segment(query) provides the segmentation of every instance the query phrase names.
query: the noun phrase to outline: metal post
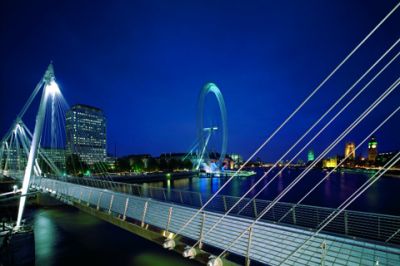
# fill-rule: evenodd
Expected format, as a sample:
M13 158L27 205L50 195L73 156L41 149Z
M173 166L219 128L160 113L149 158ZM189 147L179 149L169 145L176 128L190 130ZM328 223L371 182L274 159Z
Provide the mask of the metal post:
M81 203L81 201L83 193L82 189L81 188L80 196L78 202L79 203Z
M204 231L205 218L206 218L205 212L202 212L201 226L200 231L199 247L199 249L202 249L203 245Z
M251 248L252 234L252 228L251 226L248 230L248 242L246 254L246 258L245 265L248 266L250 265L250 252Z
M182 193L183 192L179 191L180 199L182 204L183 204L183 200Z
M293 224L296 225L296 218L295 207L292 207L292 212Z
M90 202L92 191L93 190L90 190L88 198L87 206L90 206Z
M345 231L345 235L348 235L348 213L345 209L344 214L344 223Z
M222 196L224 208L225 213L227 210L227 205L225 196Z
M129 198L128 196L126 200L125 207L123 217L124 222L126 219L126 215L128 207L129 202Z
M258 216L256 202L254 198L253 203L254 216L255 215L254 217L256 218Z
M382 237L381 236L381 229L380 226L381 228L380 223L380 217L378 217L378 238Z
M141 227L144 227L145 223L144 224L145 220L146 213L147 211L148 203L146 200L144 207L143 214L142 216Z
M400 232L400 229L397 230L397 231L392 234L389 238L385 240L386 244L388 242Z
M327 245L325 241L324 240L321 244L321 266L324 266L325 263L325 259L327 251Z
M169 211L168 218L166 226L166 231L168 234L169 230L170 223L172 216L172 212L173 208L171 207L169 207Z
M100 192L100 193L97 204L97 208L95 209L99 210L100 206L100 203L103 192Z
M114 198L114 194L111 195L111 196L109 208L108 213L111 214L111 210Z
M201 193L198 193L199 197L200 207L204 206L203 205L202 200Z

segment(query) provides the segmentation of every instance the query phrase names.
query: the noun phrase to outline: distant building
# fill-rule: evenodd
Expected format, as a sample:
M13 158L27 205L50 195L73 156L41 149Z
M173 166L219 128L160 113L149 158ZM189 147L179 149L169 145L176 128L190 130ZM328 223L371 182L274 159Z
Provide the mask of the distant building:
M355 143L353 142L347 142L345 146L345 151L344 156L349 160L354 160L356 158L355 149Z
M375 137L373 135L370 140L368 144L368 161L374 163L375 163L378 153L377 148L378 144Z
M337 167L338 158L336 157L332 157L330 158L324 159L323 162L323 167L326 168L333 168Z
M243 159L241 155L239 154L230 154L226 156L230 158L229 162L228 160L229 169L232 169L239 168L242 163L243 163Z
M93 164L97 162L105 162L107 157L106 148L106 119L101 109L81 104L76 104L66 114L66 134L67 154L76 154L80 156L81 160L88 164Z
M65 171L66 167L66 153L65 149L55 148L41 148L40 150L50 162L54 164L60 171Z
M239 164L243 163L243 157L239 154L230 154L229 156L235 164Z
M377 157L376 158L376 164L380 166L383 166L395 156L398 152L399 151L389 151L391 152L386 152L378 153ZM400 165L400 163L397 163L396 166Z
M21 150L23 149L10 148L5 151L4 152L3 157L0 162L1 169L8 170L25 170L26 165L27 161L27 157L26 153Z
M311 149L310 149L307 154L307 161L310 162L314 161L315 159L315 155L313 150Z

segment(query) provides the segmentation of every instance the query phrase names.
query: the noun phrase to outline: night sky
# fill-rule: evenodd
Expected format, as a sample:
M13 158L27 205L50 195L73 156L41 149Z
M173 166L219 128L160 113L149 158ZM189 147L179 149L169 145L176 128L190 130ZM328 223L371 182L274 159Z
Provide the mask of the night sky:
M224 96L227 108L229 133L228 152L241 153L246 159L272 132L395 5L397 1L265 1L177 1L173 0L113 1L40 1L2 0L0 4L0 97L1 101L0 136L5 133L44 72L49 62L53 61L57 80L69 104L83 103L103 108L108 121L108 145L110 153L117 147L117 155L148 153L156 156L163 152L186 152L196 137L197 96L206 82L216 82ZM400 37L400 8L392 16L313 99L260 154L261 159L271 161L276 159L374 62ZM384 90L397 79L400 73L399 59L339 118L312 146L317 155ZM359 142L400 103L400 93L396 90L366 121L344 140ZM399 150L400 113L389 124L376 134L380 151ZM28 124L32 123L37 107L35 106L26 118ZM345 143L341 143L331 154L343 153ZM383 62L382 66L400 50L400 44ZM361 151L366 155L366 145Z

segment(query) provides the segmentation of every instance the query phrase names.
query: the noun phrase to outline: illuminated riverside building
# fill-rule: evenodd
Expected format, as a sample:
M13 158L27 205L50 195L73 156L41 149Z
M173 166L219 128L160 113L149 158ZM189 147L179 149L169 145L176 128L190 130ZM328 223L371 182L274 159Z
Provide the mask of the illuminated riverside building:
M313 150L312 149L308 151L307 156L307 161L310 162L314 161L315 159L315 155Z
M337 157L333 157L325 159L323 161L323 167L326 168L335 168L337 165Z
M345 148L345 158L347 158L349 160L354 160L356 157L355 150L355 146L354 142L347 142Z
M375 137L373 135L370 140L368 144L368 161L373 162L373 164L376 160L378 154L377 147L378 144Z
M75 154L79 155L81 160L89 164L92 164L98 162L105 162L107 157L106 150L106 119L101 109L81 104L76 104L66 114L66 134L67 154Z

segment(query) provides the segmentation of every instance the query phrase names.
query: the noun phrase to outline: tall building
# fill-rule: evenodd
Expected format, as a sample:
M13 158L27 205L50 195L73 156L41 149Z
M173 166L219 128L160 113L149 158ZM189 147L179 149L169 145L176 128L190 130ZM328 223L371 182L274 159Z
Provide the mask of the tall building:
M349 160L354 160L356 158L355 149L355 143L353 142L347 142L345 146L345 151L344 156Z
M332 157L330 158L324 159L322 165L323 163L323 168L333 168L337 167L338 158L336 157Z
M46 157L48 159L61 171L65 171L66 167L65 149L55 148L41 148L41 150L40 150Z
M370 140L368 144L368 161L373 162L375 162L378 154L377 147L378 144L375 137L373 135Z
M66 135L67 153L68 155L75 154L79 155L81 160L88 164L92 164L98 162L105 162L107 157L106 148L106 119L101 109L81 104L78 104L71 107L71 108L66 114Z
M314 161L315 159L315 155L313 150L312 149L308 151L307 156L307 161L310 162Z

